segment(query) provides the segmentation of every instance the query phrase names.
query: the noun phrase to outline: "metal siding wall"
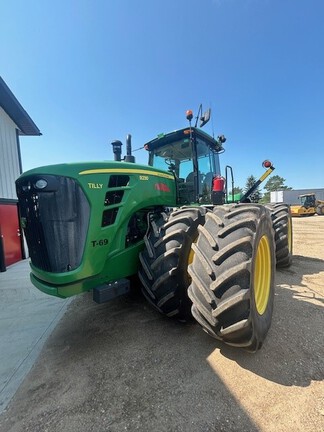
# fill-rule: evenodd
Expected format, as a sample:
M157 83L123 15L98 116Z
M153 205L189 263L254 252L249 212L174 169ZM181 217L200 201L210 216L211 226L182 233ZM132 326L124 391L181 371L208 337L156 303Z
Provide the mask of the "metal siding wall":
M17 149L16 130L17 126L15 124L0 106L0 198L16 199L15 181L20 174L18 153Z
M300 204L300 200L298 198L299 195L304 194L311 193L315 193L316 197L316 199L323 200L324 200L324 189L302 189L298 190L288 190L271 192L271 201L272 203L279 202L283 202L287 204Z

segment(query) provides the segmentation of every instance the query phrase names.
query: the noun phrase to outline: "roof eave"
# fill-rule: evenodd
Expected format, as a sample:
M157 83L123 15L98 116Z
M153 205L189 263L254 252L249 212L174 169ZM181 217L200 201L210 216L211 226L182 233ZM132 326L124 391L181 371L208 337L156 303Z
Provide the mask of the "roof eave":
M19 130L19 135L30 136L38 136L42 135L39 129L25 110L16 98L2 78L0 76L0 105L6 113L12 120L17 126Z

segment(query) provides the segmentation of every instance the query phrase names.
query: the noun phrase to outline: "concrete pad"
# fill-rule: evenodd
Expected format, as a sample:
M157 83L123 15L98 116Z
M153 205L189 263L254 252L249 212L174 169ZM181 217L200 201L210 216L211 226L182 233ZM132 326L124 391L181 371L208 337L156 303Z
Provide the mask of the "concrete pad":
M3 412L26 375L32 367L46 340L65 311L70 299L64 300L46 295L35 288L31 283L29 277L29 260L25 260L8 267L6 272L0 273L0 414Z

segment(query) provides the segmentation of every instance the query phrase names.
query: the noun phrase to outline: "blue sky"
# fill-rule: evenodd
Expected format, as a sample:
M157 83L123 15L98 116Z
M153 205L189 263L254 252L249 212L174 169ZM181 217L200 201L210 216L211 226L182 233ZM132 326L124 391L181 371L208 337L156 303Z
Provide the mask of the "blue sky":
M276 168L275 174L285 177L287 185L296 189L324 187L324 2L319 0L93 0L20 1L0 2L0 74L43 133L43 137L21 137L21 144L24 170L53 163L112 159L111 140L120 139L124 142L127 133L132 133L134 149L161 133L186 127L185 110L190 108L196 112L201 102L206 110L211 105L214 120L205 127L206 132L226 135L226 151L221 157L222 166L233 165L236 186L244 187L248 175L260 176L263 172L261 162L266 158L272 160ZM135 154L138 163L146 163L147 153L139 150Z

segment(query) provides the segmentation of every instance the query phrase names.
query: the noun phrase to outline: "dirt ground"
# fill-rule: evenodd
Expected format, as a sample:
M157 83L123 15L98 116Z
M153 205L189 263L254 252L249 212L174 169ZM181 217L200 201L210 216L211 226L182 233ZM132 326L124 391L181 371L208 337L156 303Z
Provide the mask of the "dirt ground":
M324 291L324 216L293 220L294 236L294 261L290 269L277 271L274 315L271 328L263 348L256 355L222 345L205 334L197 324L181 324L168 319L153 311L143 299L120 298L103 305L93 304L90 293L76 298L48 340L38 360L7 409L0 417L0 430L4 432L33 431L95 432L108 431L242 431L290 432L305 431L324 431L324 324L323 313Z

